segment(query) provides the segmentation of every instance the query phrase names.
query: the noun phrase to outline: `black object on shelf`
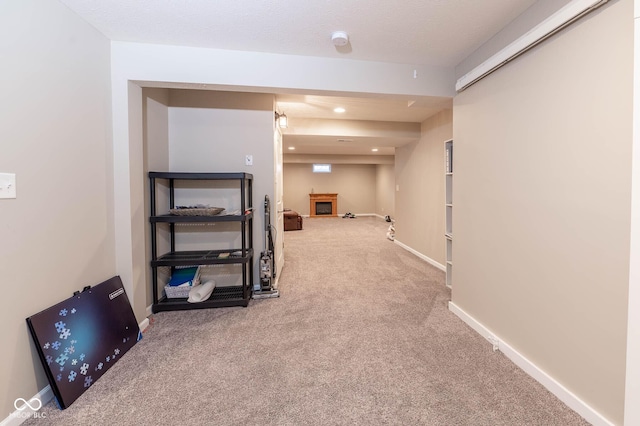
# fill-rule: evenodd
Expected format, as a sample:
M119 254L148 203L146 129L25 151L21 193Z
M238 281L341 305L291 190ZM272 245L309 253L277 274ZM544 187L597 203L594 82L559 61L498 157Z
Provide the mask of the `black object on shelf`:
M201 173L171 172L149 172L150 186L151 261L153 302L152 312L239 306L247 307L252 295L253 285L253 230L252 175L247 173ZM168 210L175 209L175 181L239 181L240 204L239 214L199 216L163 214L157 216L157 188L163 183L168 186L169 200ZM169 267L173 270L177 267L224 264L240 264L242 279L241 285L215 288L208 300L196 303L189 303L186 298L170 298L159 296L158 269L162 267ZM176 250L176 225L197 223L204 224L218 222L237 223L241 234L241 246L236 248L204 250ZM170 252L158 254L157 234L159 226L168 227L170 238ZM215 190L213 183L210 189Z

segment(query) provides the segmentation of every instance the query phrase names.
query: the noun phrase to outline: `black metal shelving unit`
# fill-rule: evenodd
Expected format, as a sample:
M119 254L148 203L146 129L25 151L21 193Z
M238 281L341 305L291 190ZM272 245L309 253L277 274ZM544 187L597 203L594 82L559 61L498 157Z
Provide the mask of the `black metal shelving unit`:
M151 261L153 302L152 307L153 312L238 306L248 306L252 294L253 284L253 230L252 175L247 173L197 173L175 172L149 172L150 188ZM240 214L232 215L198 216L183 216L167 214L157 215L157 201L156 192L161 180L167 185L169 193L169 209L175 208L175 182L182 180L217 181L239 181L240 201ZM166 295L159 297L158 268L165 267L175 268L181 266L215 265L218 264L241 264L242 284L238 286L216 287L208 300L196 303L189 303L186 298L167 298ZM175 242L176 228L183 224L208 224L217 222L235 222L239 224L241 236L241 247L225 249L185 251L177 251ZM158 226L169 226L170 252L158 255L157 239ZM222 253L231 253L230 257L222 258L217 257Z

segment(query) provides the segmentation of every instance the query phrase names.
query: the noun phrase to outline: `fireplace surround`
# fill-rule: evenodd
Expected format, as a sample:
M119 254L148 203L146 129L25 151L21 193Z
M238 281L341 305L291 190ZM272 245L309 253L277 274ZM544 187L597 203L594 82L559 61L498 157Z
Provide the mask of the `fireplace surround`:
M313 193L309 194L310 200L310 217L337 217L337 193Z

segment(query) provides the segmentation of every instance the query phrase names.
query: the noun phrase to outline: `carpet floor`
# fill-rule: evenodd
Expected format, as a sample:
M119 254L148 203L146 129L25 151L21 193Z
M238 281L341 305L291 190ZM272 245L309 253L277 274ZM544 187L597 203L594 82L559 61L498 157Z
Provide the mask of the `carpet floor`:
M450 292L444 285L444 273L386 239L387 223L371 216L353 219L331 218L305 219L303 230L284 233L286 263L279 281L280 298L254 300L246 307L155 313L143 339L66 410L58 410L51 402L40 411L46 418L30 419L24 424L161 425L585 425L589 424L500 353L447 309Z

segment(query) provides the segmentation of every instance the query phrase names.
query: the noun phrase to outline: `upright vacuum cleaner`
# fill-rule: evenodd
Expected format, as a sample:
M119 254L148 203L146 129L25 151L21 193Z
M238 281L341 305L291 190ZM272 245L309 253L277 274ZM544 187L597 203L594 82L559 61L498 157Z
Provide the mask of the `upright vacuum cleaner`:
M264 219L265 225L265 247L260 257L260 290L253 292L253 299L270 298L279 297L279 292L275 287L274 280L276 276L276 272L274 254L274 243L272 233L272 227L270 219L270 200L267 194L265 195L264 206L265 215Z

